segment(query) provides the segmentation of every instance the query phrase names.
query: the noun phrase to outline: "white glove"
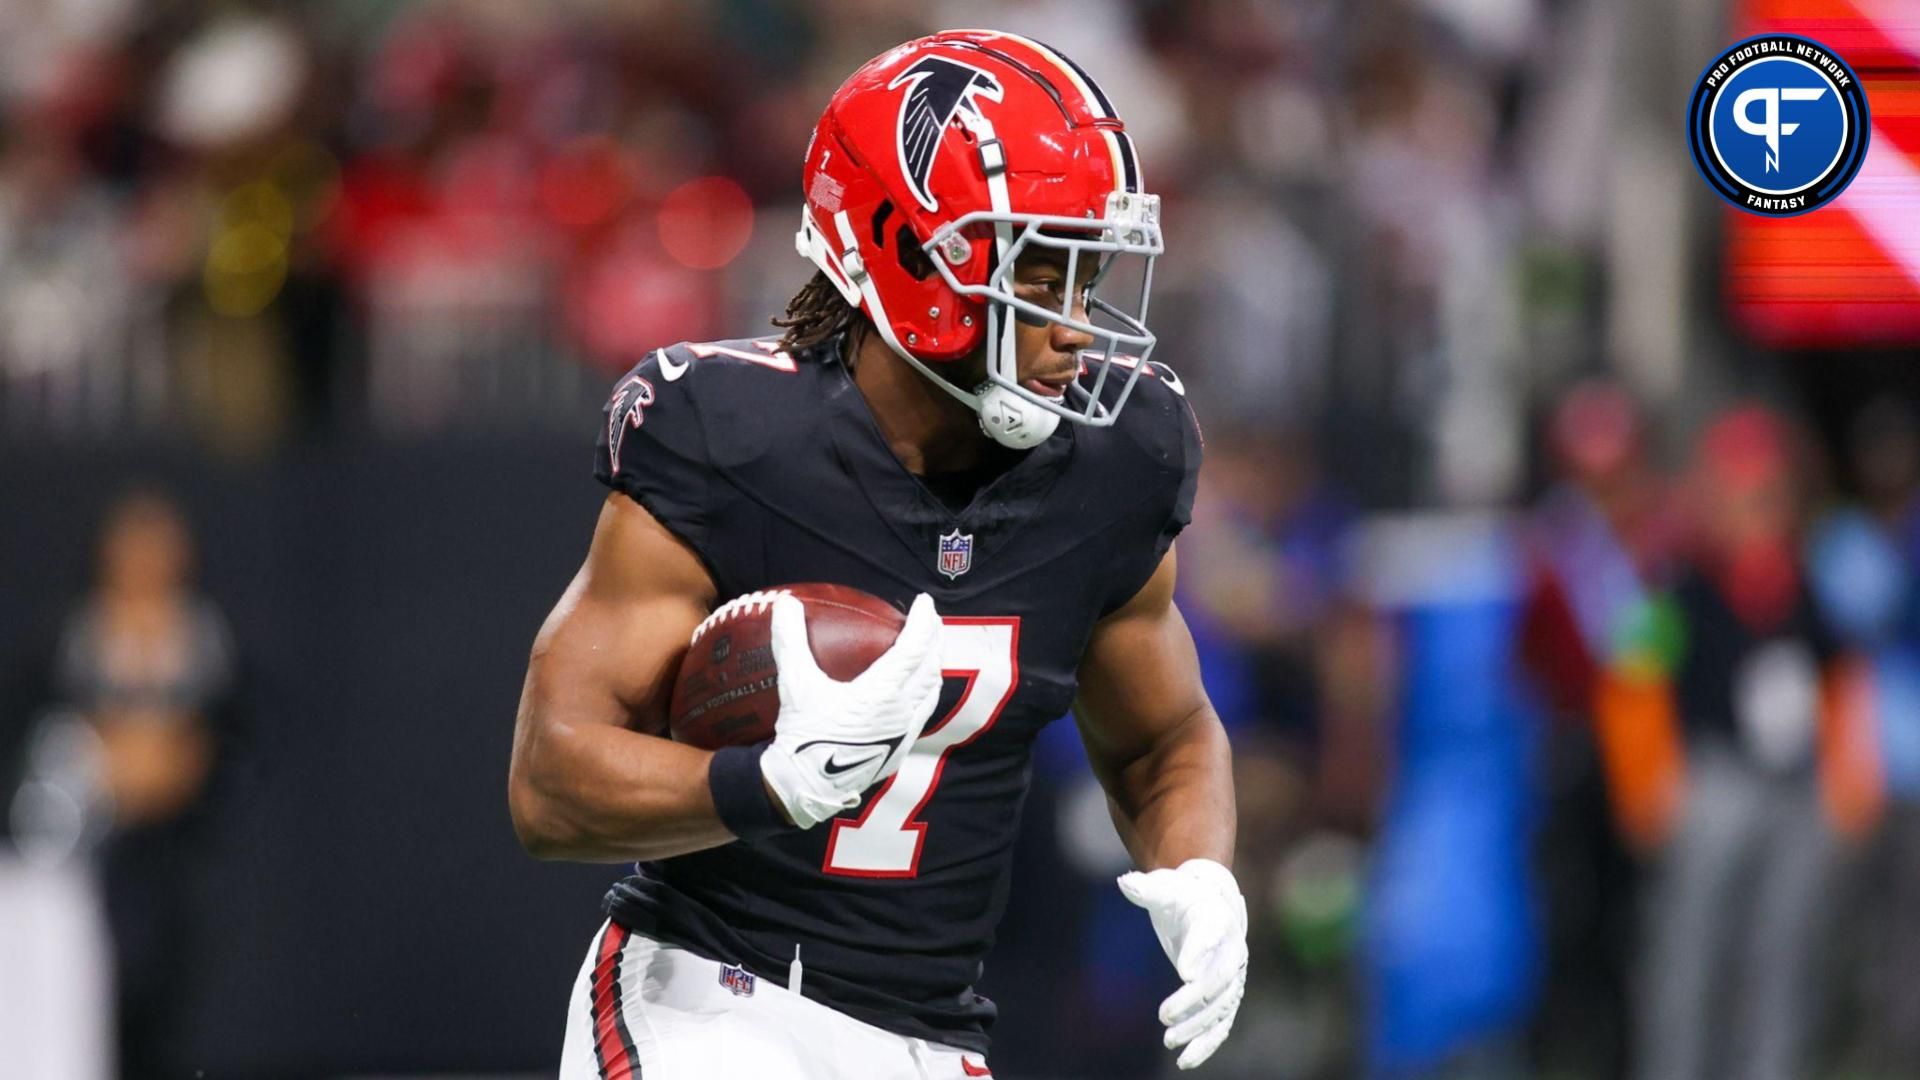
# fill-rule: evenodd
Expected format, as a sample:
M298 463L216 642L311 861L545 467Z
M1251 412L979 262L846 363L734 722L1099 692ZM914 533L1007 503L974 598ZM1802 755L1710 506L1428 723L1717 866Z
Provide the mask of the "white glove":
M760 760L765 783L796 825L807 829L858 804L865 790L896 772L935 709L943 682L938 640L941 621L928 594L917 596L894 643L859 676L844 683L822 673L809 645L803 604L788 594L774 600L770 630L780 704L773 741Z
M1174 869L1129 872L1118 879L1119 888L1130 901L1148 911L1157 936L1185 985L1162 1003L1157 1017L1168 1028L1163 1043L1170 1049L1186 1046L1176 1061L1180 1069L1193 1069L1208 1059L1227 1038L1243 997L1249 953L1246 941L1247 917L1245 902L1231 871L1213 860L1191 859Z

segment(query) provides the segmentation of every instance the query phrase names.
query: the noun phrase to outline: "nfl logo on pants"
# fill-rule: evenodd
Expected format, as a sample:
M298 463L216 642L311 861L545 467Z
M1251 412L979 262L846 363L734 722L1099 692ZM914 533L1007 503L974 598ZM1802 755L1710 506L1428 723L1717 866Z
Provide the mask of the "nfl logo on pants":
M939 537L939 571L950 579L956 578L970 569L973 543L973 536L969 534L962 534L956 529L952 532Z
M753 996L756 986L756 976L740 967L732 965L722 965L719 975L719 982L736 996Z

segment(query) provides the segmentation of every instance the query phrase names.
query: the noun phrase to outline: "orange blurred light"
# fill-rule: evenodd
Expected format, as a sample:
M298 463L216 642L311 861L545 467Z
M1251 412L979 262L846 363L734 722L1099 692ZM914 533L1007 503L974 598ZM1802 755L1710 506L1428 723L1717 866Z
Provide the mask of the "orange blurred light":
M711 270L726 266L744 250L753 230L754 209L750 199L740 185L725 177L711 176L691 180L668 193L659 210L658 225L661 244L672 259L692 269Z

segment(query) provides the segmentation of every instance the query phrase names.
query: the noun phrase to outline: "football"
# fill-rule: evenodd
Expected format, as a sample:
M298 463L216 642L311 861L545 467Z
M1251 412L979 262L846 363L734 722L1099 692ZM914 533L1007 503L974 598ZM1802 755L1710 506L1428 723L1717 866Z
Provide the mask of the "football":
M831 584L807 583L745 594L720 606L696 628L676 679L669 710L669 730L674 740L707 749L756 743L773 737L779 702L771 640L772 605L777 597L790 593L805 607L809 646L822 671L833 679L848 680L860 674L892 644L905 624L905 614L886 601L855 588Z

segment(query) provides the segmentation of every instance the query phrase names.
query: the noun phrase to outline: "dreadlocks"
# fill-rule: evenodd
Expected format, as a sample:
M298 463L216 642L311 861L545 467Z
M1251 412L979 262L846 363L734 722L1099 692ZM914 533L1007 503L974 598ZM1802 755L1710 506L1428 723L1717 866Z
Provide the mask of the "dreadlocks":
M858 310L847 303L841 293L824 272L817 271L789 302L784 316L771 319L773 325L784 330L779 348L789 353L814 348L849 330L858 322Z

